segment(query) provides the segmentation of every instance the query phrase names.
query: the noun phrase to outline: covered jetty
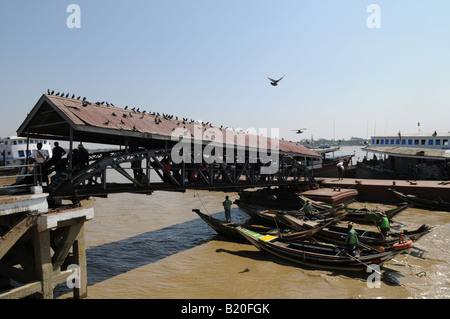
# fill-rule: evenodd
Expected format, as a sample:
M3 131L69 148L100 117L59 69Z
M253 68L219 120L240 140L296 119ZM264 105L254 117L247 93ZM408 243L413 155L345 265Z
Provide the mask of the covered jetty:
M156 190L183 191L189 189L232 190L262 186L290 186L309 185L314 179L303 163L308 159L322 158L319 154L297 143L260 135L255 132L239 131L168 114L143 110L136 107L118 107L108 102L92 102L85 98L43 94L17 131L18 135L32 139L60 140L69 142L69 151L64 168L46 189L52 198L69 198L88 195L100 196L118 192L137 192L150 193ZM113 145L119 149L89 154L88 161L81 166L74 155L74 142ZM106 168L117 170L125 179L125 183L108 183L106 176Z

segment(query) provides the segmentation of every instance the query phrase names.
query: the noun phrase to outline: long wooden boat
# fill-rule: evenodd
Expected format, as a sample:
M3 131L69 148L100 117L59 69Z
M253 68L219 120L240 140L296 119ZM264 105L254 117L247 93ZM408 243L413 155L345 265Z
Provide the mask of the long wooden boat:
M390 221L395 216L407 209L410 205L407 203L400 204L400 205L391 209L382 211L377 209L357 208L352 208L341 205L336 206L324 205L318 206L317 202L310 201L315 213L318 218L329 218L338 215L344 209L347 213L345 219L351 221L359 223L372 224L381 222L381 217L384 212ZM235 202L241 210L245 212L250 216L263 222L269 223L273 223L273 217L267 214L262 214L262 212L271 212L275 213L281 211L275 210L263 210L259 207L246 204L237 200ZM285 211L286 214L296 217L303 217L305 213L301 210L294 210L292 211ZM279 223L284 224L285 222L281 217L275 220Z
M359 242L368 245L375 247L388 247L392 246L400 240L402 236L405 240L410 239L408 240L416 241L431 231L433 227L423 224L418 229L410 231L405 229L402 233L398 232L389 232L385 238L380 232L354 228L358 235ZM323 228L313 236L316 238L328 242L340 244L345 244L347 236L348 228L332 224ZM307 229L311 226L306 222L292 216L286 215L283 218L291 224L293 228L298 230Z
M415 207L422 208L430 210L449 211L450 211L450 202L448 202L441 200L432 200L418 197L417 195L405 194L397 191L393 189L390 190L398 197L398 198L409 203Z
M347 207L346 209L348 213L346 219L352 221L362 223L367 223L371 224L381 222L381 219L384 213L388 219L391 220L400 213L407 209L410 205L406 203L391 209L382 211L377 209L359 208L351 208Z
M369 265L375 264L380 266L393 258L398 254L412 247L411 243L396 246L396 249L387 249L382 252L377 251L373 249L365 249L361 250L359 256L355 256L349 255L344 247L335 245L317 244L305 242L296 242L283 239L276 236L262 234L252 231L238 225L237 229L242 236L260 250L265 251L278 257L287 260L296 264L320 268L351 271L366 271Z
M279 229L262 225L245 225L234 223L228 223L217 219L209 215L203 213L197 209L191 210L194 212L212 228L219 234L225 237L240 240L244 239L236 229L238 226L242 226L253 231L267 235L276 235L282 238L296 241L308 239L323 228L330 224L330 222L326 223L319 223L314 227L310 227L309 229L297 230L292 230L292 228L287 229L285 228L279 228Z
M371 224L380 222L383 212L387 217L390 221L394 217L408 208L410 204L406 202L398 205L398 206L388 210L384 210L363 208L353 208L345 206L344 207L348 214L346 220L362 223L367 223ZM329 204L321 203L313 201L302 195L299 195L299 197L302 201L306 203L307 199L310 202L313 208L320 212L329 212L329 208L330 206L333 212L337 209L342 209L342 206L334 206Z

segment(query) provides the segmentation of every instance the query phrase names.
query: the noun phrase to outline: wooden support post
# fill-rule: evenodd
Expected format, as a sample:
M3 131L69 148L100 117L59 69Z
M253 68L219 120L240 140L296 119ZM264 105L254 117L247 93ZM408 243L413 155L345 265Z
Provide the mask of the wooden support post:
M87 297L87 262L85 249L84 222L75 241L73 247L74 262L79 266L80 273L79 274L79 287L74 287L74 298L78 299Z
M34 249L35 251L36 269L38 277L42 285L42 289L38 296L44 299L53 299L53 286L52 282L53 270L50 247L50 229L39 232L36 228L35 233L35 245Z

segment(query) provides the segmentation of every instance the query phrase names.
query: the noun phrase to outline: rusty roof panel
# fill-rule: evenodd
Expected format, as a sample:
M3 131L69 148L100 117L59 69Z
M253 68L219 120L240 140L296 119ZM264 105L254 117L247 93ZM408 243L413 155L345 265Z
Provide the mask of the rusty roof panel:
M238 132L227 129L194 123L173 117L170 118L142 112L135 110L103 105L99 103L92 102L84 103L80 100L50 95L45 95L54 106L66 115L73 125L80 126L90 126L105 129L112 129L104 134L121 135L121 131L132 131L167 137L171 137L173 134L180 138L192 138L231 144L252 147L269 148L272 142L274 146L278 142L279 151L290 153L316 157L321 157L320 155L309 149L297 143L288 141L270 138L262 138L255 135Z

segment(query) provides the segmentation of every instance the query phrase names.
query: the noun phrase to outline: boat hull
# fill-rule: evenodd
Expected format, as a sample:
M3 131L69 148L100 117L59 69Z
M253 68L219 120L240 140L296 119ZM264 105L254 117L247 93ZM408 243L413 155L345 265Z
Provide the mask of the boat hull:
M317 245L306 243L288 243L280 241L275 237L258 234L241 227L236 227L240 234L257 248L261 250L298 265L307 266L316 268L337 270L346 271L366 271L370 265L376 265L380 266L393 258L403 250L383 252L377 252L361 257L354 257L347 254L344 248L335 246ZM312 251L316 248L316 252Z

